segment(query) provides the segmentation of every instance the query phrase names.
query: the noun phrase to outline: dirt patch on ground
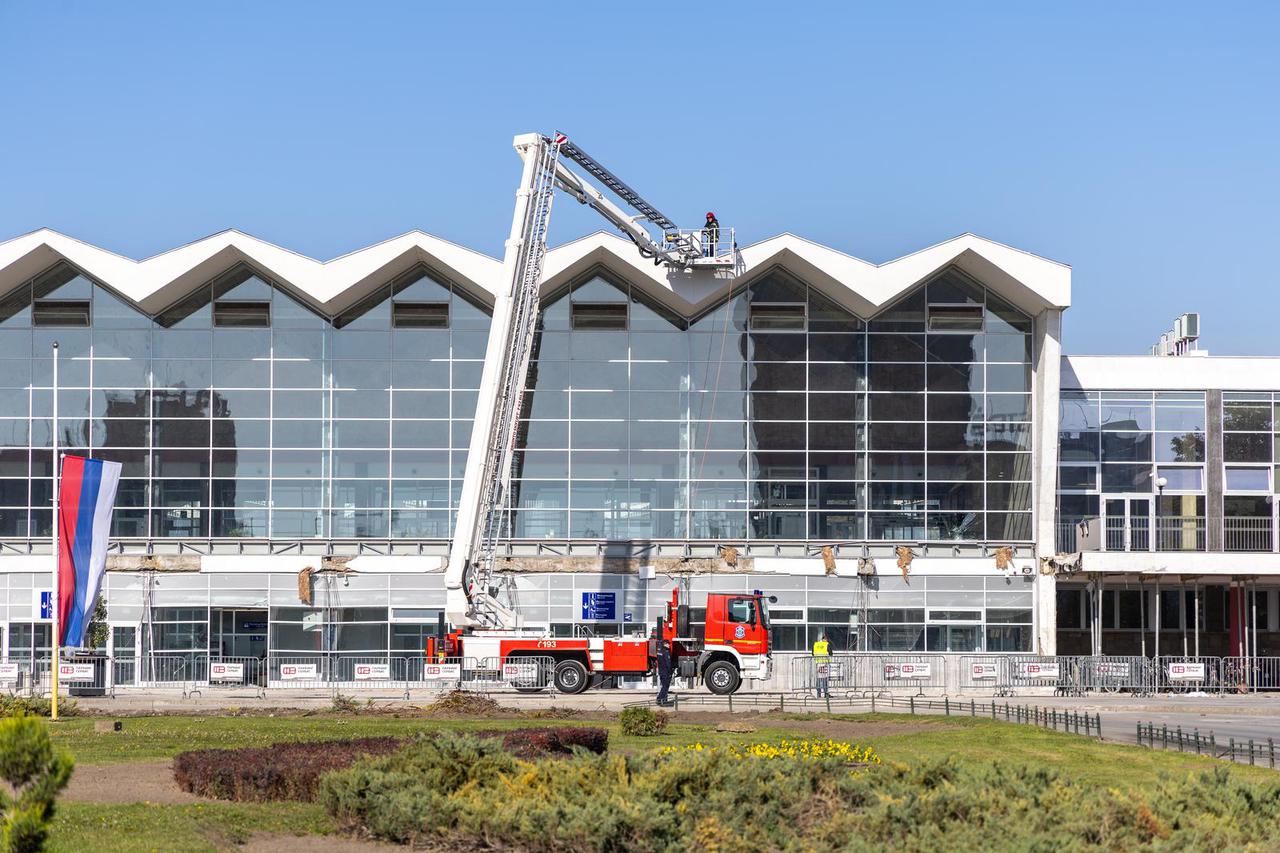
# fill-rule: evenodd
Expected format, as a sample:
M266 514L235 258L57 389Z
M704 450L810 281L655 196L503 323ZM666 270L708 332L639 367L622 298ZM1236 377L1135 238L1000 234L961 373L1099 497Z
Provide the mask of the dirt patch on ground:
M76 767L70 781L61 798L70 801L103 804L123 804L146 803L169 805L209 802L205 799L181 790L174 779L172 761L165 759L111 764L83 764Z
M230 848L248 853L322 853L365 853L377 851L405 850L402 846L360 839L347 836L295 836L259 835L251 838L242 846Z

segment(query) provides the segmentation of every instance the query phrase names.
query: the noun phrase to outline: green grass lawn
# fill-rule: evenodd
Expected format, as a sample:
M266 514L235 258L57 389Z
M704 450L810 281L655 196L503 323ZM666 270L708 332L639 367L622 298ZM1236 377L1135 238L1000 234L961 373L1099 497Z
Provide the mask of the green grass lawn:
M190 748L260 746L286 741L321 740L382 735L408 735L429 730L495 729L536 725L607 725L612 749L627 751L690 743L756 742L815 736L805 729L815 717L791 715L750 720L760 729L751 734L719 733L710 725L672 725L664 735L650 738L625 737L615 724L575 720L463 720L327 715L252 717L157 717L125 719L123 733L96 734L90 718L68 718L53 727L55 742L83 764L164 759ZM912 732L882 733L865 738L885 760L911 764L951 754L963 762L989 763L995 760L1057 768L1064 776L1113 788L1149 789L1163 773L1179 775L1220 764L1204 757L1111 744L1023 725L962 717L947 718L878 714L833 717L851 723L906 723L923 727ZM284 835L333 832L333 824L318 806L303 804L100 805L69 802L60 808L53 839L54 850L221 850L256 832ZM1280 782L1280 776L1267 769L1235 766L1230 771L1249 781Z
M336 826L318 804L292 803L251 804L221 803L182 805L100 805L81 803L60 804L48 849L54 853L133 853L137 851L162 851L166 853L191 853L226 850L256 834L288 836L332 833Z

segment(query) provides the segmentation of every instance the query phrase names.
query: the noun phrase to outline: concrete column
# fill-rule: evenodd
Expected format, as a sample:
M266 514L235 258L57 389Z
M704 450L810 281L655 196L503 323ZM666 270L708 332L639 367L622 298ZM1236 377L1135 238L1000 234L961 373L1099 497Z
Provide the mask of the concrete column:
M1033 465L1033 517L1036 559L1054 555L1056 551L1055 540L1060 385L1062 350L1061 346L1062 312L1056 308L1039 313L1034 322L1033 347ZM1054 576L1040 574L1037 578L1034 588L1037 652L1047 655L1056 655L1056 580Z
M1206 456L1205 476L1206 498L1206 547L1208 552L1222 552L1224 548L1223 527L1223 496L1224 492L1222 406L1223 395L1221 390L1209 390L1206 395Z
M1036 638L1035 651L1040 655L1057 655L1056 642L1056 576L1039 574L1034 585L1034 616L1036 628Z

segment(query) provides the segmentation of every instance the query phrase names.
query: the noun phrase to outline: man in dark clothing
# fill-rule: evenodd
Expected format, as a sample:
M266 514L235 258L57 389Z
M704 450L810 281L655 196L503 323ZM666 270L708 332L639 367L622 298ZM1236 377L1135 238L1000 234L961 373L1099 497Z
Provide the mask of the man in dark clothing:
M714 212L708 211L702 234L703 239L702 244L704 257L711 257L717 255L717 249L720 236L720 227Z
M657 698L657 704L661 706L668 706L673 704L668 697L669 690L673 672L673 659L669 643L659 637L657 643L657 666L660 689Z

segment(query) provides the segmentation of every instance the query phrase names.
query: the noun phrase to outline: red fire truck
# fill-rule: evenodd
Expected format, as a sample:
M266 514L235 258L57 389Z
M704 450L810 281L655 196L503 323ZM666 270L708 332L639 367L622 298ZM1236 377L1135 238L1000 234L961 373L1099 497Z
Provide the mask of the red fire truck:
M561 638L547 636L545 632L514 629L490 630L457 630L447 635L441 652L447 657L494 661L494 668L526 659L552 659L554 687L565 694L581 693L602 678L612 676L639 678L655 673L658 642L669 643L678 676L704 681L709 691L721 696L736 692L744 678L768 679L771 667L768 602L763 593L708 593L704 632L698 639L691 625L688 605L679 601L679 591L674 589L664 617L659 619L653 636Z

